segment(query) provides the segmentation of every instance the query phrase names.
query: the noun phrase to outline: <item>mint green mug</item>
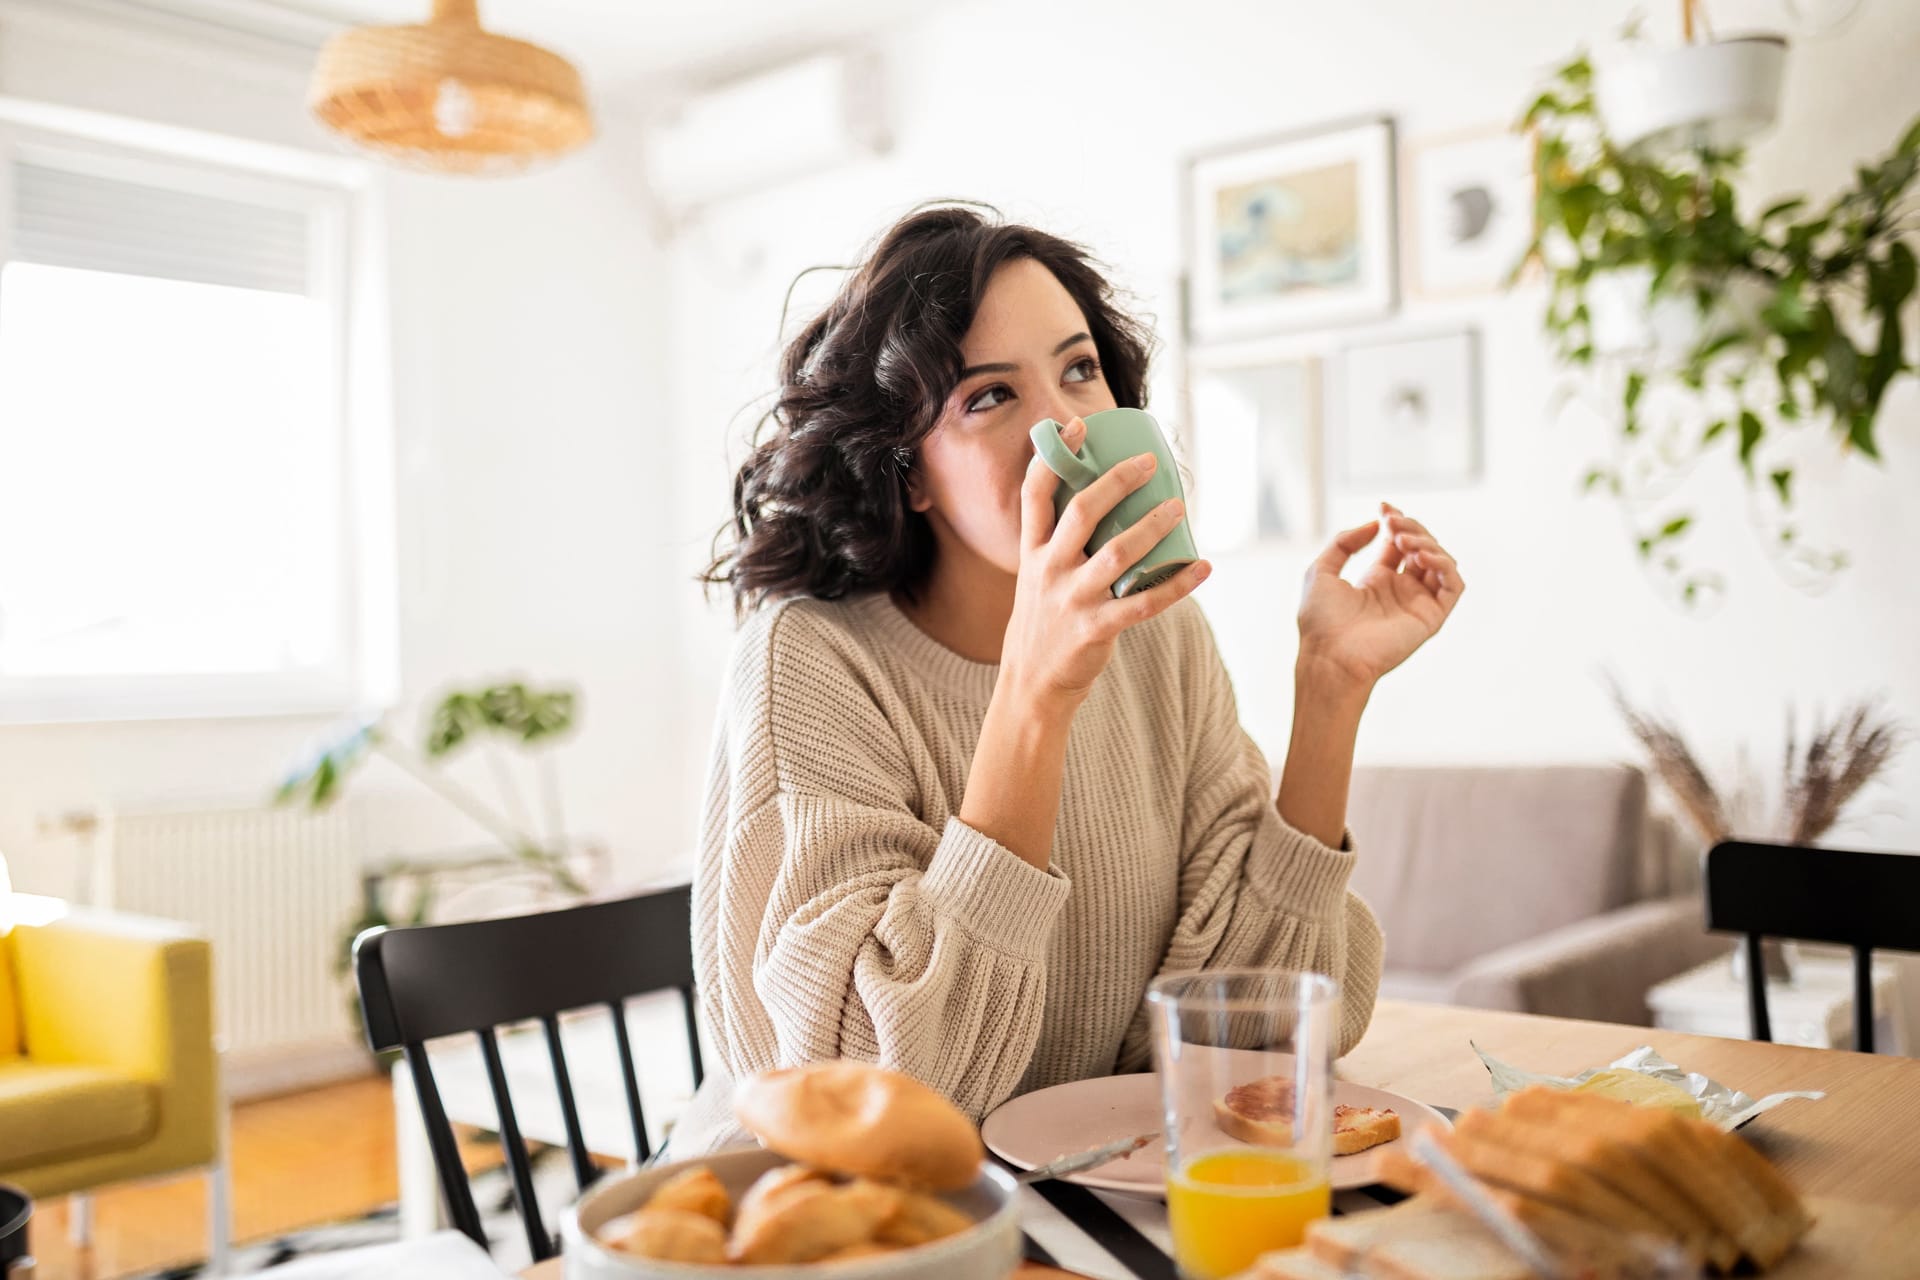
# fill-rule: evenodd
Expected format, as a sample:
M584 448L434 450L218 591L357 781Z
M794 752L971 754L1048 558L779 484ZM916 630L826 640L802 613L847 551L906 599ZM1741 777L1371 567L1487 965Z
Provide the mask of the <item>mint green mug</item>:
M1142 453L1154 453L1157 468L1142 486L1127 496L1097 524L1086 550L1090 556L1165 501L1185 496L1174 456L1156 420L1142 409L1118 408L1085 416L1086 435L1079 452L1069 450L1061 437L1062 425L1051 418L1040 421L1029 432L1040 459L1062 480L1053 497L1057 519L1073 498L1112 467ZM1115 597L1124 597L1162 583L1199 557L1185 516L1140 560L1125 571L1110 587Z

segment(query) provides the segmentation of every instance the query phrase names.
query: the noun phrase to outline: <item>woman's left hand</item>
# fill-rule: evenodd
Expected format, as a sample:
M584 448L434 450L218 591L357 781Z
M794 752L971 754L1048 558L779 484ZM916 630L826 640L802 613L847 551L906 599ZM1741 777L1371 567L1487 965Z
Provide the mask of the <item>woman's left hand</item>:
M1455 561L1422 525L1383 501L1381 518L1342 533L1314 562L1308 574L1299 613L1300 663L1348 677L1367 687L1401 663L1440 628L1460 598L1465 586ZM1384 531L1387 540L1375 562L1352 584L1339 576L1347 561Z

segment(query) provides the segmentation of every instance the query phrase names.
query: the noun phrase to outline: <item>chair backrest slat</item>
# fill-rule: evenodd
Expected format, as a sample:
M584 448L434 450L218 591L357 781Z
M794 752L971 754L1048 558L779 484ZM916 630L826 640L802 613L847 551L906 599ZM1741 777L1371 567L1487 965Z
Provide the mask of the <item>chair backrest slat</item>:
M582 1132L570 1076L567 1067L557 1014L547 1014L542 1020L550 1055L568 1148L578 1191L585 1192L595 1179L596 1173Z
M1765 955L1762 945L1763 939L1759 933L1747 933L1743 939L1748 973L1762 975L1760 980L1749 980L1748 985L1751 1031L1751 1039L1764 1042L1771 1042L1770 1016L1764 979Z
M418 1101L422 1119L439 1175L451 1225L485 1249L488 1244L483 1225L472 1197L458 1148L438 1091L424 1043L409 1040L403 1048ZM457 1176L449 1176L448 1170L457 1171Z
M691 1060L695 1089L704 1082L704 1069L698 1029L696 995L691 985L680 989L685 1020L685 1027Z
M1755 1039L1771 1039L1761 942L1766 937L1841 944L1854 949L1855 1047L1864 1052L1874 1051L1871 951L1881 949L1920 951L1920 856L1752 842L1724 842L1708 851L1704 869L1707 927L1745 934L1751 1018Z
M554 1256L553 1242L545 1228L533 1183L531 1166L519 1128L494 1030L488 1026L477 1032L489 1083L498 1113L500 1143L509 1168L515 1201L525 1227L532 1259L537 1262Z
M609 1005L612 1018L635 1151L637 1160L643 1163L649 1160L652 1153L638 1089L637 1075L624 1002L616 1001ZM693 1053L698 1053L696 1038Z
M1853 952L1855 1019L1855 1050L1865 1053L1875 1053L1873 984L1871 968L1872 950L1867 947L1856 947ZM1920 902L1915 909L1920 911Z
M624 1091L638 1158L650 1158L633 1049L624 1011L627 997L678 990L685 1006L689 1056L697 1084L704 1074L696 1029L691 943L691 889L683 887L531 916L441 925L369 930L357 939L353 955L369 1045L376 1050L405 1049L451 1221L456 1228L486 1248L485 1232L425 1049L425 1041L468 1032L478 1036L518 1208L536 1261L553 1256L554 1244L541 1221L530 1162L513 1104L496 1027L536 1020L543 1025L573 1171L582 1190L596 1177L560 1033L559 1014L598 1007L610 1012Z

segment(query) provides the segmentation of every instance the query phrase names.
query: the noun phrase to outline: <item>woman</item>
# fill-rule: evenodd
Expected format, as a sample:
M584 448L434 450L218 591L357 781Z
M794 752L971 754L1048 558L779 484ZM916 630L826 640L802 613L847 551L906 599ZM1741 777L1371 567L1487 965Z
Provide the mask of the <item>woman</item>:
M1051 416L1077 448L1088 413L1144 403L1148 341L1079 246L960 207L919 210L896 225L785 352L771 424L734 480L734 541L708 571L744 613L720 713L695 890L695 954L704 1013L723 1060L676 1134L676 1155L742 1139L729 1113L729 1080L781 1064L840 1057L879 1061L935 1085L976 1119L1017 1092L1151 1065L1143 991L1161 973L1240 964L1326 971L1342 984L1337 1052L1356 1044L1369 1022L1382 956L1378 924L1346 886L1354 859L1343 828L1357 722L1375 681L1437 631L1463 589L1454 561L1420 524L1383 503L1381 518L1341 534L1313 564L1300 611L1293 735L1276 800L1265 760L1239 724L1230 683L1203 615L1186 598L1210 573L1203 561L1147 592L1115 601L1107 586L1183 515L1169 502L1090 558L1083 551L1095 522L1150 474L1151 454L1113 469L1054 521L1055 478L1033 455L1028 428ZM1340 568L1384 532L1380 556L1354 586Z

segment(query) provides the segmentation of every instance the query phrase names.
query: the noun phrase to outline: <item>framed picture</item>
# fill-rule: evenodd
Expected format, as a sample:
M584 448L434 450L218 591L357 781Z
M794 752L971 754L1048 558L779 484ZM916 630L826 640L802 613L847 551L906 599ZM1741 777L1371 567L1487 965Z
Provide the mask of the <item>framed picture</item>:
M1187 315L1190 338L1202 343L1248 338L1290 329L1382 317L1391 313L1397 303L1393 123L1376 119L1276 138L1194 158L1187 167Z
M1531 243L1535 212L1532 136L1496 129L1416 143L1409 151L1407 216L1411 291L1423 297L1453 297L1492 292L1506 283Z
M1221 362L1196 357L1188 365L1189 449L1194 481L1194 524L1196 540L1205 547L1226 551L1264 543L1316 538L1322 532L1324 513L1320 361L1302 356L1264 358L1249 356Z
M1473 483L1480 475L1478 337L1471 330L1426 337L1409 337L1350 347L1341 354L1339 375L1341 414L1334 452L1335 474L1343 487L1417 486L1422 487L1454 486Z

